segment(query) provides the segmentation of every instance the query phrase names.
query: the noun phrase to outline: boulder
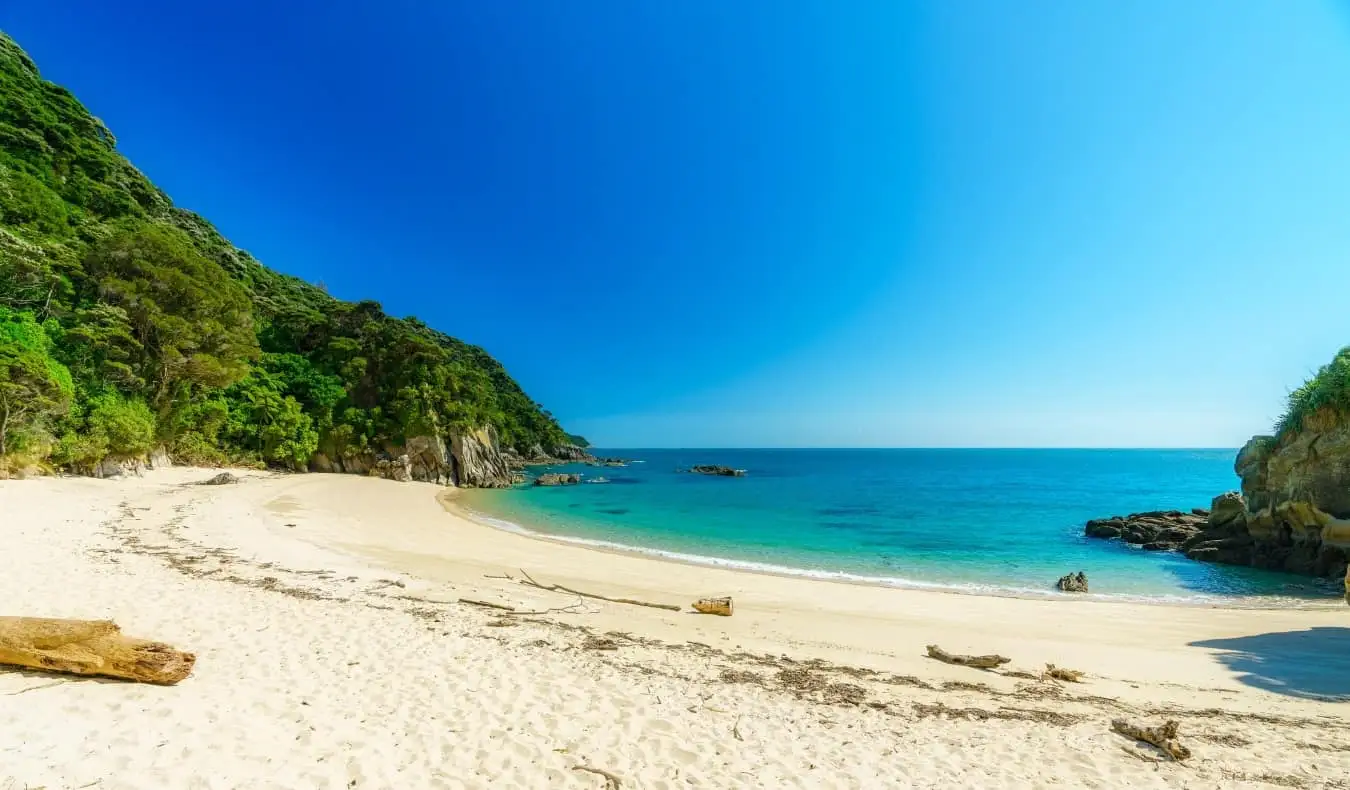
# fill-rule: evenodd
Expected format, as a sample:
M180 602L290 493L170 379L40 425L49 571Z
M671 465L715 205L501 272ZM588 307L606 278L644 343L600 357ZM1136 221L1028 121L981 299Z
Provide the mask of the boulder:
M200 481L196 484L200 485L213 486L234 484L239 482L239 478L229 472L221 472L208 479Z
M1207 516L1207 527L1212 528L1240 524L1245 527L1247 508L1247 501L1240 491L1230 491L1219 495L1214 498Z
M549 486L572 485L580 483L581 479L580 475L576 474L556 473L545 473L536 478L534 482L534 486Z
M1088 580L1084 572L1080 571L1076 573L1071 573L1060 578L1057 583L1057 588L1062 591L1067 592L1077 592L1086 593L1089 591Z
M411 463L408 454L403 454L395 458L377 460L370 473L370 475L400 482L412 482Z

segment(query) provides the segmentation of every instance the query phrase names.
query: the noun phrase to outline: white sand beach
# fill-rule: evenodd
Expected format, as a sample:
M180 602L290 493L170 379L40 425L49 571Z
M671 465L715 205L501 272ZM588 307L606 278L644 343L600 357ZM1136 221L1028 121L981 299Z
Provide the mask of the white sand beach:
M611 772L625 788L1154 787L1221 788L1350 788L1350 608L1236 609L1073 600L1030 600L880 588L686 565L535 539L479 525L442 506L439 486L344 476L249 473L235 486L195 486L211 471L175 468L120 481L60 478L0 482L0 614L113 619L129 634L163 641L198 654L193 676L171 688L0 668L0 788L604 788ZM1157 752L1112 732L1115 717L1152 725L1174 718L1194 756L1182 763L1158 762ZM924 656L927 643L960 653L1000 653L1014 660L998 671L941 664ZM601 595L683 605L681 613L535 589L520 583L522 575ZM734 595L737 610L731 619L691 614L687 604L707 595ZM1087 672L1083 684L1056 683L1039 677L1047 662ZM471 599L543 614L516 616L460 600Z

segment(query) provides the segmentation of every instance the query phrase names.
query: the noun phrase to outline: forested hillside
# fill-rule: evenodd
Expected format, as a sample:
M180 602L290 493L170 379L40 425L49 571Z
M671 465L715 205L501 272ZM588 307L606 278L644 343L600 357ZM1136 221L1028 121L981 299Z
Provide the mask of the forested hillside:
M318 452L331 459L378 456L416 436L444 437L491 424L504 447L550 449L569 442L556 421L524 392L489 354L410 319L391 318L374 302L345 303L304 282L269 269L222 237L207 220L173 203L116 150L116 138L68 90L41 79L36 65L15 42L0 32L0 468L43 462L77 469L96 465L106 457L141 457L160 445L181 462L264 463L304 468Z

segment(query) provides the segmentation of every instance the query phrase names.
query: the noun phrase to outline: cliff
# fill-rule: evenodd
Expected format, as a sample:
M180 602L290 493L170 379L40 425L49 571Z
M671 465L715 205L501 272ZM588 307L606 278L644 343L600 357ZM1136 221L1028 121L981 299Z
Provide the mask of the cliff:
M1258 436L1249 441L1238 454L1235 465L1241 484L1245 510L1234 519L1234 528L1240 527L1251 540L1250 553L1232 556L1253 566L1321 576L1344 576L1350 556L1350 417L1328 409L1305 416L1300 430L1287 432L1282 437Z

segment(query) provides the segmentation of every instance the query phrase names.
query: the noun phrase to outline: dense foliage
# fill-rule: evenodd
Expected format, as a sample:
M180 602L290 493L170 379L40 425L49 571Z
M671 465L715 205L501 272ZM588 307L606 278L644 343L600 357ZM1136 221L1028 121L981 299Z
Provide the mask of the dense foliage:
M0 33L0 457L20 453L78 467L106 457L141 455L157 444L188 461L248 461L302 467L319 450L333 457L383 452L411 437L493 424L503 444L527 453L568 443L567 434L485 351L446 336L413 319L392 319L375 302L345 303L306 283L272 271L224 239L205 219L177 207L116 151L114 135L66 90L41 79L34 63L12 40Z
M1340 350L1332 362L1324 366L1312 377L1289 395L1286 408L1276 425L1276 433L1281 437L1304 430L1307 419L1314 414L1325 411L1350 416L1350 346Z

